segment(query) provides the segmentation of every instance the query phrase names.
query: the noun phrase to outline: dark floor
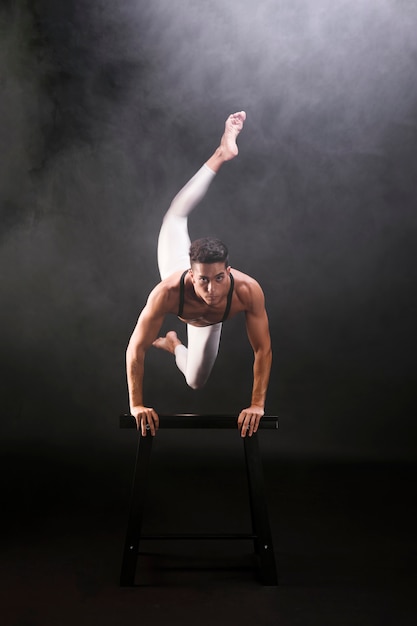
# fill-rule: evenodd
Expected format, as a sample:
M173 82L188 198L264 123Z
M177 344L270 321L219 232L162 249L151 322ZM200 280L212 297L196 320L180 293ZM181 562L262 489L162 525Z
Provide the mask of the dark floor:
M135 449L133 431L112 450L39 450L28 452L10 450L2 455L8 467L3 493L3 531L1 626L150 625L170 624L227 625L355 626L416 625L417 619L416 466L410 464L284 460L268 455L263 461L280 586L267 588L258 583L250 542L162 544L142 543L135 588L119 588L119 577ZM213 454L187 442L179 449L161 438L154 449L145 524L147 529L177 531L248 532L249 514L242 446L226 442Z

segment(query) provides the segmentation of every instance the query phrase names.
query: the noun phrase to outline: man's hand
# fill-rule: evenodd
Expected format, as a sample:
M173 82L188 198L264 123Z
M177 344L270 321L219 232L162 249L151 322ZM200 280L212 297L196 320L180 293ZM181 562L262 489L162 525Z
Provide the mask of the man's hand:
M137 429L141 431L142 436L146 436L149 431L154 437L159 427L159 419L158 415L153 408L150 408L142 406L136 406L131 409L131 413L135 418L137 426Z
M264 414L264 410L261 406L251 405L249 408L242 410L238 418L238 428L241 432L241 436L244 437L248 434L250 436L257 431L259 424L260 420Z

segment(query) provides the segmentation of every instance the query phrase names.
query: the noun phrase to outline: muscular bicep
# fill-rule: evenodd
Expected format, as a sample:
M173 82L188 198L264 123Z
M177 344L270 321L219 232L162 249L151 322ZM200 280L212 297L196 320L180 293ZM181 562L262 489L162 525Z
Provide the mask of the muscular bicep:
M268 317L265 307L265 302L263 293L260 287L258 286L253 294L250 307L246 311L246 327L249 340L254 351L263 350L270 350L271 346Z
M164 320L164 316L157 316L150 314L150 313L146 306L141 313L138 320L129 342L129 348L133 350L138 349L147 350L156 338Z
M271 346L268 317L265 308L263 311L256 314L249 312L246 313L246 327L249 340L254 351L256 352L260 350L270 350Z
M150 295L146 304L139 317L136 325L129 342L129 350L147 350L152 344L157 337L167 312L166 299L163 293L155 290Z

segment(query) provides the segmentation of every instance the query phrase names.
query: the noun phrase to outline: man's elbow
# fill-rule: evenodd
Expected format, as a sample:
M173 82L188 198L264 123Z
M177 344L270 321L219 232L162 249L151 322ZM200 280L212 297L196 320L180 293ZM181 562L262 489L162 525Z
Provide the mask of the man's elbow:
M254 350L254 354L256 359L258 359L271 363L272 361L272 349L271 345L265 345L267 346L262 346L257 349Z
M129 342L126 349L126 362L129 363L139 360L144 357L145 353L144 347L139 343L132 337Z

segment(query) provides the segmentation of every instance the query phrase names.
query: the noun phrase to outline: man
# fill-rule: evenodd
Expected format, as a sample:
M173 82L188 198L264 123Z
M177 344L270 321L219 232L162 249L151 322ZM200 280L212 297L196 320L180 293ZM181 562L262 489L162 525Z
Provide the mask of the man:
M188 215L204 196L211 182L223 164L238 155L236 140L246 118L244 111L229 115L220 144L211 157L176 196L164 218L158 241L158 263L162 281L151 292L130 339L126 355L130 410L143 436L149 431L154 437L160 421L155 410L144 405L143 392L144 361L146 352L152 345L173 354L177 365L192 388L201 388L207 380L217 356L223 322L241 312L245 313L247 334L254 352L252 397L250 406L239 413L237 424L242 436L253 436L263 415L272 359L271 345L268 321L262 289L253 278L229 266L227 248L221 241L211 238L200 239L190 244L187 225ZM174 314L187 324L188 347L183 345L174 331L168 332L165 337L157 337L166 314Z

